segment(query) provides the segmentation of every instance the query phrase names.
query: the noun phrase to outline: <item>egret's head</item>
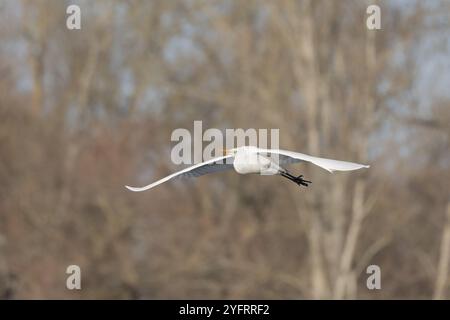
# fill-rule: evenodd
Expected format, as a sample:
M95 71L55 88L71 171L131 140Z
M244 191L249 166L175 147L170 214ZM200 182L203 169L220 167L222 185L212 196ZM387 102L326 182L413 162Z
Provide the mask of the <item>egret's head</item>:
M254 146L243 146L239 147L231 149L222 149L223 151L223 155L236 155L237 152L257 152L258 150L258 148Z
M236 153L237 149L235 148L231 149L222 149L223 155L224 156L230 155L234 155Z

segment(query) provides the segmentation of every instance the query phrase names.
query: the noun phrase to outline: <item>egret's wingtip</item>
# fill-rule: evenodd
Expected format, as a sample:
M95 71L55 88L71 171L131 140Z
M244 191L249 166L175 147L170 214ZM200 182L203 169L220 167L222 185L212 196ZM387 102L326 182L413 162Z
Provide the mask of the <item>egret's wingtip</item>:
M136 192L137 191L136 188L129 186L125 185L127 186L125 186L128 190Z

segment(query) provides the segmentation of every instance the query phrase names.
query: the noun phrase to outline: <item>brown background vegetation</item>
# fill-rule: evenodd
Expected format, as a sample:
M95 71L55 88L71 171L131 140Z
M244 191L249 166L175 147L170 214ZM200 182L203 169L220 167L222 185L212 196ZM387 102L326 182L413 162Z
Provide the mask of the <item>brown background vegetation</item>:
M82 30L66 30L66 8L72 1L6 1L0 5L0 298L364 298L449 298L450 202L450 154L449 1L396 1L376 2L382 7L382 31L368 31L365 24L368 1L216 1L78 1L82 12ZM123 185L144 185L177 169L170 161L170 132L179 127L192 130L193 120L203 120L203 128L280 128L280 147L320 156L371 164L370 170L331 174L303 163L291 168L314 182L306 191L279 177L241 176L229 171L189 181L174 181L144 193L129 193ZM68 291L65 286L67 265L78 264L82 270L82 291ZM366 287L366 267L372 263L381 266L382 290L370 292Z

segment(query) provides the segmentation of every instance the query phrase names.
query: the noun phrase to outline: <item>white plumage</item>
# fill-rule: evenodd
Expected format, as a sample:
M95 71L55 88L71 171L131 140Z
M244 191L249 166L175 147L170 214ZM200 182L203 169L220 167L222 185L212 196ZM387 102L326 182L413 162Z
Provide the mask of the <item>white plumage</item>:
M217 157L192 166L179 171L146 186L142 187L134 187L126 186L127 189L136 192L145 191L176 177L197 177L206 174L230 169L234 168L237 173L242 174L280 175L300 185L307 186L311 182L302 178L303 176L296 177L290 174L287 170L280 165L304 161L312 163L330 172L337 171L350 171L365 168L369 168L369 165L364 165L356 163L336 160L316 157L305 154L279 149L263 149L251 146L247 146L226 150L226 156ZM278 162L272 159L271 155L278 156Z

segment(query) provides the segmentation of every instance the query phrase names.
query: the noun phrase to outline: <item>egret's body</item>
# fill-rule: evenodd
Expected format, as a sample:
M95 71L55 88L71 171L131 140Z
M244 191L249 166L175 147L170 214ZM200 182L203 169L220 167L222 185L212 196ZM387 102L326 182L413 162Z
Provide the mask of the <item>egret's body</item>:
M209 173L227 170L233 168L237 173L242 174L280 175L300 185L307 186L311 182L303 179L301 175L297 177L290 174L287 170L280 165L303 161L312 163L330 172L337 171L349 171L364 168L368 168L369 166L356 163L329 159L310 156L305 154L290 151L275 149L263 149L249 146L226 150L226 155L203 162L184 169L141 188L126 186L129 190L137 192L147 190L176 177L197 177ZM274 155L278 156L278 161L274 161L269 155Z
M248 149L241 149L237 150L234 157L233 166L236 172L240 174L246 174L253 173L265 175L274 175L278 173L282 168L269 158L262 155L256 152L250 152L252 147L248 147Z

